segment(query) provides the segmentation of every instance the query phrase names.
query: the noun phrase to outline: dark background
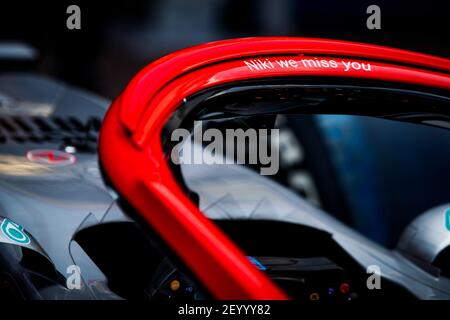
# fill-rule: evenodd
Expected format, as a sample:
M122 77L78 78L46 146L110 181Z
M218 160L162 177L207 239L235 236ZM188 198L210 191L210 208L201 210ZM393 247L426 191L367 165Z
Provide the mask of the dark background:
M153 59L178 49L197 44L221 39L248 36L279 35L318 37L342 39L373 43L409 49L449 57L450 51L448 38L449 14L444 0L413 1L319 0L308 1L284 0L245 1L239 0L170 0L148 1L140 0L92 1L40 1L4 0L0 5L0 40L19 40L33 45L40 53L36 68L41 72L89 89L109 98L115 97L138 70ZM381 30L367 30L366 25L366 9L371 3L381 7ZM66 25L66 9L72 3L81 7L81 30L67 30Z
M37 59L26 65L26 68L92 91L111 99L118 95L134 74L151 61L166 54L185 47L216 40L252 36L295 36L333 38L386 45L450 58L449 23L450 12L444 0L411 1L345 0L312 0L308 1L280 0L243 1L239 0L184 0L130 1L120 0L112 2L79 0L41 1L3 0L0 6L0 43L10 41L27 43L38 50ZM450 140L440 132L422 132L423 128L411 129L398 125L380 124L376 120L352 121L343 117L332 129L346 132L350 130L352 139L343 139L339 150L357 139L355 148L348 148L350 154L357 152L364 155L359 161L361 181L370 181L371 192L363 193L368 187L367 182L352 188L353 198L358 200L353 215L343 216L339 212L352 212L352 201L343 199L340 206L330 205L323 199L324 208L380 243L393 247L401 232L413 218L426 210L448 200L448 148ZM312 139L323 134L324 129L310 121L309 125L298 125L297 133L313 163L328 157L307 148L309 143L316 147L319 140L326 144L326 137ZM370 30L366 28L367 6L377 4L381 9L381 30ZM67 6L77 4L81 9L81 30L67 30ZM328 188L328 194L339 194L327 180L320 183ZM368 152L376 145L380 161ZM374 186L375 177L384 177L382 181ZM355 175L356 169L353 164L348 172ZM19 71L17 64L9 70ZM328 158L333 159L331 150ZM0 71L6 70L0 65Z

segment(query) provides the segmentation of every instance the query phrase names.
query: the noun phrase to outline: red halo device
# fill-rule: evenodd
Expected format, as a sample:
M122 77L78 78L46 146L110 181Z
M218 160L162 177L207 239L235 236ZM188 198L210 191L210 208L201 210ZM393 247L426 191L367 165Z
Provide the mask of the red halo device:
M195 204L182 191L169 168L161 143L161 130L173 112L182 105L185 99L200 91L217 86L245 80L257 80L288 77L293 78L329 78L364 79L450 90L450 61L432 56L372 45L330 40L291 38L248 38L211 43L179 51L153 62L136 75L121 95L114 101L105 118L100 135L100 158L104 171L120 195L124 197L173 250L210 292L218 299L288 299L287 295L262 272L249 261L235 243L230 240L213 222L203 215Z

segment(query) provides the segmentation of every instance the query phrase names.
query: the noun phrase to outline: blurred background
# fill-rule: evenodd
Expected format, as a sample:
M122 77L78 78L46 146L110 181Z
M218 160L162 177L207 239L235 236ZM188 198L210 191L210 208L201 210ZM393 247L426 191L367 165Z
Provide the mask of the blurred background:
M448 26L449 11L445 9L447 1L440 0L416 1L399 0L395 1L377 0L316 0L310 1L290 0L119 0L111 2L79 0L40 1L4 0L0 5L0 41L23 41L38 49L39 59L36 68L41 72L94 91L109 98L117 96L128 81L139 69L154 59L181 48L216 40L239 37L279 35L335 38L381 44L430 53L446 57L450 56ZM81 30L67 30L66 25L66 7L75 3L81 7ZM368 30L366 26L367 15L366 10L371 3L381 7L381 30Z
M116 97L135 74L152 60L179 49L215 40L253 36L296 36L341 39L398 47L450 58L449 13L443 0L414 1L360 0L313 0L309 1L291 0L152 0L117 0L112 2L79 0L39 1L3 0L0 5L0 44L12 44L16 53L20 51L13 44L24 43L33 47L32 51L22 50L23 61L0 61L0 71L33 71L94 92L109 99ZM291 169L301 173L300 177L290 173L290 186L302 196L314 195L312 201L383 245L393 247L402 231L412 219L431 207L450 202L450 152L450 139L448 131L388 122L378 119L364 119L352 117L321 116L306 118L294 124L294 144L298 144L303 158ZM366 28L367 6L377 4L381 9L381 30L370 30ZM67 30L67 6L77 4L81 9L81 30Z

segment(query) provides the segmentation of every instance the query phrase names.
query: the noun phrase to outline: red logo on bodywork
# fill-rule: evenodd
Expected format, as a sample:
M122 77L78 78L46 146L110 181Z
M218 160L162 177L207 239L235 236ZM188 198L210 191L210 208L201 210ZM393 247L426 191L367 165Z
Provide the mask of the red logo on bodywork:
M67 165L72 164L76 162L76 158L74 155L64 152L57 150L53 150L32 150L27 152L26 156L29 161L36 162L41 164L54 165L60 166L61 165Z

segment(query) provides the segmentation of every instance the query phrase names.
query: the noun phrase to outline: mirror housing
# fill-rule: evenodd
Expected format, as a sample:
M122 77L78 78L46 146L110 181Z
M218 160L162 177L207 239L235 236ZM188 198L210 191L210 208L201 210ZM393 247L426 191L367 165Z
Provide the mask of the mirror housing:
M446 204L441 206L435 207L425 212L412 221L403 232L397 246L397 250L416 263L432 266L439 268L442 275L449 276L448 263L443 263L444 260L450 260L450 231L447 226L449 217L450 204ZM447 252L447 259L442 259L442 254Z

